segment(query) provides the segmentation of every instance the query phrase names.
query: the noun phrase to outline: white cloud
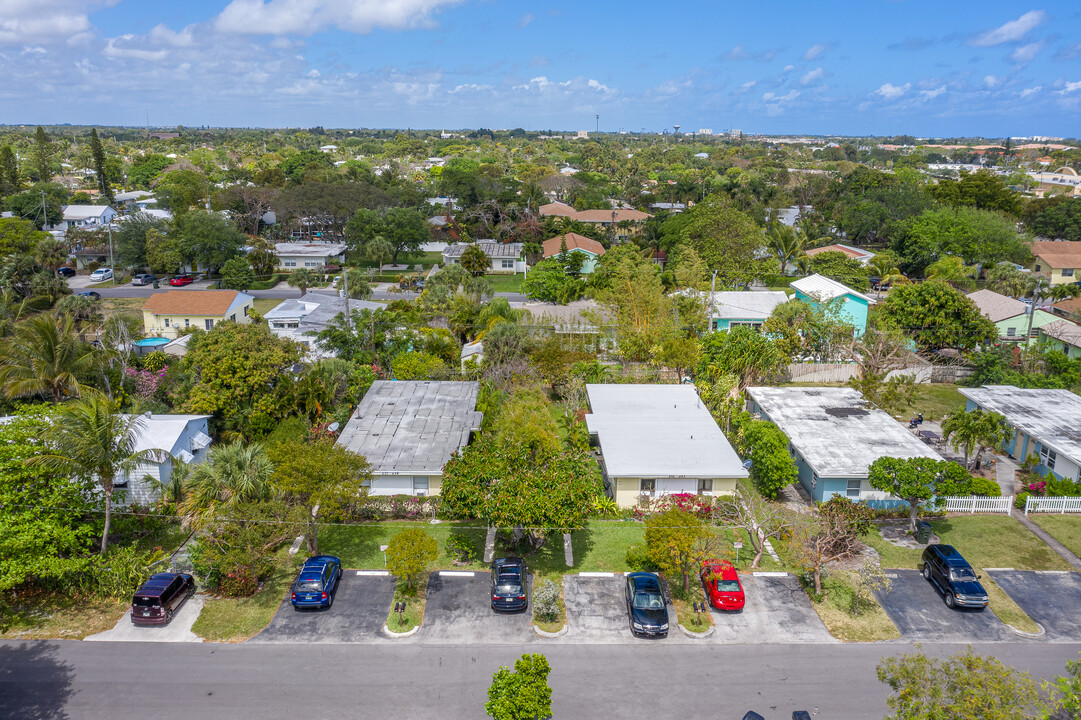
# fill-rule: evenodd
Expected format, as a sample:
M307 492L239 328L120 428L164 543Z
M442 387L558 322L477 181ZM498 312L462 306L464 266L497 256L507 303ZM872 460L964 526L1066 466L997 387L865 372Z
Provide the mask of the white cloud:
M899 98L905 94L911 87L911 83L906 83L902 86L896 86L890 83L886 83L873 93L881 97L886 100L894 100Z
M985 87L989 89L994 89L1002 85L1005 80L1004 78L1000 78L990 74L989 74L984 77L983 82Z
M1022 40L1030 31L1043 24L1047 17L1045 12L1041 10L1034 10L1025 13L1016 20L1012 20L993 30L988 31L978 36L971 41L972 45L979 47L987 47L1009 42L1017 42Z
M431 15L442 7L457 4L461 0L232 0L215 19L214 26L218 31L246 34L294 34L309 35L325 28L335 27L344 31L363 34L371 32L375 28L402 29L432 25Z
M828 49L828 45L824 44L815 44L807 50L803 58L805 61L809 61L813 60L823 53L824 51Z
M802 85L807 85L823 78L825 74L823 68L819 67L810 71L803 75L800 81Z
M941 86L927 90L921 90L919 94L927 100L931 100L945 93L947 88L943 85Z
M783 69L782 72L786 73L790 72L794 69L794 65L788 64L790 65L786 65Z
M1011 53L1010 58L1013 62L1026 63L1034 59L1038 53L1042 50L1044 42L1040 41L1021 46L1017 48Z
M520 18L517 24L517 28L524 28L534 21L535 17L532 13L527 13Z
M1074 82L1066 82L1064 89L1057 91L1057 94L1064 95L1075 92L1076 91L1081 90L1081 81Z
M589 79L587 85L590 88L602 92L607 93L612 91L605 85L594 79Z
M755 80L751 80L744 83L739 87L744 90L749 90L757 84Z
M770 102L790 102L796 99L800 95L800 91L792 90L782 96L779 96L772 92L763 93L762 100Z
M1035 86L1035 87L1023 89L1020 93L1021 98L1027 98L1037 93L1042 90L1042 86Z
M115 5L120 0L99 0L91 2L84 0L0 0L0 45L48 44L66 41L74 37L86 36L93 28L88 16L88 10L103 6Z

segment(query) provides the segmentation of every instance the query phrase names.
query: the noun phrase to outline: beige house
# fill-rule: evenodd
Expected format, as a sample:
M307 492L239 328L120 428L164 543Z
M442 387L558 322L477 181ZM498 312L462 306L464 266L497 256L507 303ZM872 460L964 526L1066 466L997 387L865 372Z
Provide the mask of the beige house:
M251 322L249 314L254 305L254 297L234 290L171 290L166 292L152 295L142 308L145 333L151 336L175 338L182 329L196 328L209 331L218 323L228 321L246 324Z
M1030 267L1035 272L1050 278L1051 285L1056 285L1076 282L1081 279L1077 272L1081 269L1081 242L1061 241L1037 241L1032 244L1032 253L1035 259Z

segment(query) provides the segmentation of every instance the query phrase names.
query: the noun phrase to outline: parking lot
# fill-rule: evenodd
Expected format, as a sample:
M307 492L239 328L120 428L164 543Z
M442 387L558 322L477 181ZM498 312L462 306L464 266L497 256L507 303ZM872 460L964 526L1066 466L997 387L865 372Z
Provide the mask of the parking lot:
M786 573L781 576L747 574L740 575L746 598L744 611L735 613L712 610L715 627L714 642L729 644L794 643L824 643L837 642L830 634L813 608L809 599L795 577Z
M381 634L393 600L395 581L388 575L360 575L354 570L344 570L333 606L327 609L294 610L287 594L268 627L253 638L251 642L303 643L335 643L368 642L385 637Z
M951 609L946 606L940 591L917 570L890 570L889 574L893 588L888 594L876 590L875 595L900 632L903 639L961 643L973 641L993 642L1019 640L1018 636L1009 630L992 612L967 609Z
M497 613L491 609L491 587L490 574L486 572L436 572L431 575L428 582L424 618L417 640L423 642L488 645L497 644L520 644L537 638L531 629L532 611L532 579L528 583L530 603L526 612L512 613Z
M987 571L995 581L1018 605L1030 617L1044 628L1046 640L1075 641L1081 640L1081 614L1077 611L1081 606L1081 575L1075 572L1019 571Z

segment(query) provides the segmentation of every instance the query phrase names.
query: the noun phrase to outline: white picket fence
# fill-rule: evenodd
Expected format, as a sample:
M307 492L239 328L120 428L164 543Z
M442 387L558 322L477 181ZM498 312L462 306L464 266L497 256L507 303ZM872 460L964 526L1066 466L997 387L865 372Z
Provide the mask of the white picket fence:
M970 496L966 497L946 497L940 499L939 508L943 507L947 512L960 513L1001 513L1010 514L1014 501L1014 496L1004 497Z
M1081 497L1060 496L1054 497L1030 496L1026 499L1025 514L1034 513L1081 513Z

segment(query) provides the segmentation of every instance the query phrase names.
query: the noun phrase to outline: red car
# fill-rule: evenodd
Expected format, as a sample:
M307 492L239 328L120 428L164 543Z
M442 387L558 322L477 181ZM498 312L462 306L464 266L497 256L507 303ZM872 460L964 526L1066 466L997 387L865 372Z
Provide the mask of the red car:
M723 560L709 560L704 563L701 573L701 578L708 594L710 605L720 610L729 611L739 611L743 609L745 604L745 595L736 570L730 561Z
M170 279L170 286L184 286L193 283L194 280L191 274L185 274L183 275L178 275Z

